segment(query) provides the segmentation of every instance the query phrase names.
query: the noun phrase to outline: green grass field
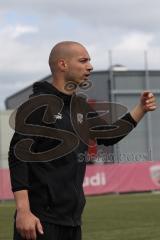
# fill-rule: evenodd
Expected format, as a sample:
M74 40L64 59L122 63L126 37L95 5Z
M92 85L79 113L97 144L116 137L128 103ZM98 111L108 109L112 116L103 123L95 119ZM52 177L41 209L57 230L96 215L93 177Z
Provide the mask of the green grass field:
M135 194L115 195L111 195L96 197L87 197L87 203L83 217L83 240L160 240L160 194L144 193L146 194ZM14 210L14 203L0 203L0 240L11 240L12 232L12 218Z

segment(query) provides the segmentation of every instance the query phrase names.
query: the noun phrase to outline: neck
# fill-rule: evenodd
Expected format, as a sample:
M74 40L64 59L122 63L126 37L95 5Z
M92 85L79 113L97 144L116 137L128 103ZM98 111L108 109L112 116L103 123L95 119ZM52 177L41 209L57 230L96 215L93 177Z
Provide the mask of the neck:
M75 91L76 90L70 91L66 90L65 87L65 81L61 79L54 78L52 81L52 85L59 91L63 93L68 95L72 95Z

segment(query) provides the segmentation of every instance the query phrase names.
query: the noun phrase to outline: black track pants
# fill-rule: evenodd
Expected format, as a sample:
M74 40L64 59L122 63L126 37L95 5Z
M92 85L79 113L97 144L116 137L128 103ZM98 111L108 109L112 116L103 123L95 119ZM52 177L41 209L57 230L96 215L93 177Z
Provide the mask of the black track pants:
M35 240L81 240L81 226L72 227L70 226L64 226L48 223L42 223L44 233L43 235L37 234L37 239ZM17 231L14 225L14 236L13 240L24 240Z

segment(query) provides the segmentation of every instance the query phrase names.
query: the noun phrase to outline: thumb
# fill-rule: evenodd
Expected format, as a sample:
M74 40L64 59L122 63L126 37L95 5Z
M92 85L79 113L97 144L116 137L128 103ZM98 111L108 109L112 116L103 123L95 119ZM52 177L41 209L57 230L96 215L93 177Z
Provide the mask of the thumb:
M39 219L37 219L36 226L37 231L41 234L44 234L43 229L43 228Z
M144 91L142 95L144 96L142 97L148 98L153 97L153 93L149 91L145 91L145 93Z
M153 93L151 92L149 92L148 96L149 98L153 97Z

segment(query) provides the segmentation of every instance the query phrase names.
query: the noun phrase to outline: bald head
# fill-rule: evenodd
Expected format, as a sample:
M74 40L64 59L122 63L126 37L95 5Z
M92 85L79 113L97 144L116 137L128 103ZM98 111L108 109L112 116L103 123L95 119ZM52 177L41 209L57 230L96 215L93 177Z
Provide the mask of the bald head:
M49 64L52 74L54 73L57 67L58 60L62 59L66 60L72 58L76 53L76 47L83 48L85 47L81 44L77 42L71 41L62 41L64 42L59 42L59 43L55 45L51 51L49 58Z

